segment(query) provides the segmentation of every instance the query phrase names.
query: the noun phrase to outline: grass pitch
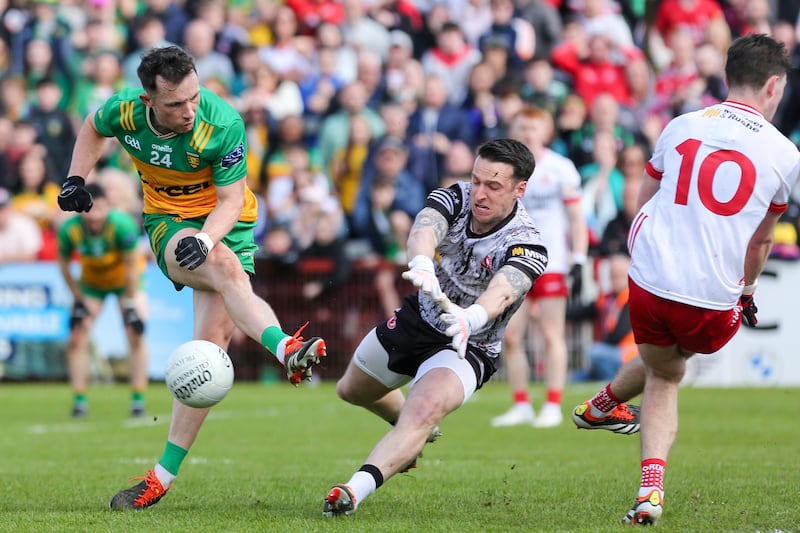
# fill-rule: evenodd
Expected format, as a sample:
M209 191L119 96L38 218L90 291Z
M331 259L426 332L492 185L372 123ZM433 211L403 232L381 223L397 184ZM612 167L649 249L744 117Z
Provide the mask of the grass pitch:
M575 429L568 417L559 428L538 430L530 427L490 428L489 420L509 407L510 395L506 382L489 383L470 402L444 420L441 440L427 446L417 470L392 478L351 516L332 519L321 516L322 500L331 484L346 482L388 427L374 416L337 399L332 382L314 387L239 383L212 412L169 494L156 507L140 512L110 512L109 499L155 463L163 449L169 421L170 395L162 383L153 384L147 394L149 416L141 421L127 418L128 390L123 386L97 386L89 390L90 414L87 420L74 421L69 418L71 396L66 384L0 384L3 411L0 435L0 531L217 532L434 532L623 531L621 519L632 503L639 483L639 437ZM792 389L683 389L680 398L680 432L666 471L666 508L658 530L676 532L800 532L796 454L800 435L794 407L800 391ZM565 391L565 411L590 396L600 384L572 385ZM538 407L544 392L535 385L531 393Z

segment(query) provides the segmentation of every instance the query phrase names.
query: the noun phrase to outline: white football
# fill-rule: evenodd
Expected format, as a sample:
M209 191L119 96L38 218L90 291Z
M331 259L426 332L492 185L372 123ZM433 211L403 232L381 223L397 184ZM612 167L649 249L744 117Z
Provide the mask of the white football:
M219 346L211 342L203 340L193 340L180 345L168 358L165 378L167 386L175 398L187 406L199 408L210 407L220 402L232 387L234 379L234 371L232 363L226 351Z

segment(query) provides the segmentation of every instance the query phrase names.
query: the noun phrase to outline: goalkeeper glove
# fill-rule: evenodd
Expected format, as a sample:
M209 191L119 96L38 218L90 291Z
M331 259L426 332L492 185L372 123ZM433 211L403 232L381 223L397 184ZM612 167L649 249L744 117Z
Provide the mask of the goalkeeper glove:
M752 284L744 287L742 294L740 297L740 306L742 310L742 319L745 326L751 327L755 327L758 322L756 315L758 309L754 302L754 293L757 285L757 281Z
M461 359L465 358L470 335L485 325L488 321L488 314L485 308L478 304L474 304L465 309L450 302L448 311L440 316L441 320L448 326L445 332L448 336L452 337L452 347L457 351L458 355Z
M447 299L440 287L439 282L436 276L433 262L431 258L421 255L416 255L408 264L409 270L402 273L402 277L410 282L429 296L436 302L440 304ZM446 305L442 307L446 310Z
M213 247L213 242L207 234L203 233L199 233L193 236L188 236L183 238L179 241L175 251L176 259L181 267L187 268L189 270L193 270L203 264L208 254Z
M582 292L583 274L583 264L579 263L574 263L569 272L568 277L570 281L570 298L574 300L579 298Z
M76 176L71 176L66 179L62 185L62 189L57 199L59 207L64 211L87 212L92 208L93 203L91 194L86 190L84 177Z

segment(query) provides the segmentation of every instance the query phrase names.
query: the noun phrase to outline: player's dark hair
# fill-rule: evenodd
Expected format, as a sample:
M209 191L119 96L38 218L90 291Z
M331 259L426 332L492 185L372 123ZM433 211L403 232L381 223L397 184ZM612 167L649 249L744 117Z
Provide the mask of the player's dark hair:
M96 183L90 183L85 185L86 191L90 193L93 198L105 198L106 196L105 192L102 186Z
M728 49L725 71L728 87L746 87L756 90L761 89L771 76L784 76L792 67L791 62L784 44L764 34L749 34L735 40Z
M196 70L193 58L183 49L177 46L166 46L152 49L143 54L137 73L144 89L149 92L157 91L156 77L160 76L171 84L179 84L190 74Z
M533 173L535 166L535 161L532 153L524 144L516 140L508 138L501 138L488 141L479 146L477 153L478 157L493 162L505 163L511 165L513 169L513 177L518 181L527 181Z

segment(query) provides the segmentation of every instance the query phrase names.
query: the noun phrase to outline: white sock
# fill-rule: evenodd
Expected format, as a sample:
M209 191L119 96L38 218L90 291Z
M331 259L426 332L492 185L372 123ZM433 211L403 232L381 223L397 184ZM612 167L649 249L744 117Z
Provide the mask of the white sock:
M164 467L157 463L154 468L154 472L161 483L165 490L168 489L173 482L176 476L167 471Z
M352 489L356 501L355 503L356 507L367 497L377 490L375 480L372 475L367 472L357 470L346 484Z
M284 364L285 352L286 343L292 338L290 337L286 337L278 343L276 349L276 353L275 355L280 364Z

